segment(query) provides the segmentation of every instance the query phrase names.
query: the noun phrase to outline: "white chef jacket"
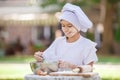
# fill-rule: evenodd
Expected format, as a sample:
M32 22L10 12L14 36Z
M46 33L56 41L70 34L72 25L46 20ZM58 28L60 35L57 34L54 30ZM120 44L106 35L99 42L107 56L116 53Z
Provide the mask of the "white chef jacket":
M80 37L77 41L70 43L68 43L66 37L64 36L62 37L56 38L50 46L50 47L46 49L43 53L43 56L45 60L50 61L56 61L60 60L65 61L78 66L83 65L85 65L93 61L94 62L96 62L98 59L96 53L96 47L95 49L96 43L82 36L80 36Z

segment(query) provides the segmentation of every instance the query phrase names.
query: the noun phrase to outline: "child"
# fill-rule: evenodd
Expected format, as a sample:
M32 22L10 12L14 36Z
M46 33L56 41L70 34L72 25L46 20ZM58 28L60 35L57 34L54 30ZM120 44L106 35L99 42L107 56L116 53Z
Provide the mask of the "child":
M47 61L51 61L51 62L55 61L59 62L59 68L67 68L74 69L78 67L83 70L83 69L86 70L83 66L88 66L88 65L92 67L94 63L98 60L96 54L96 47L95 49L96 43L88 39L84 38L86 37L81 36L80 31L86 32L88 29L92 27L92 23L85 14L78 6L68 3L66 4L65 4L62 10L62 13L60 17L59 16L59 20L62 26L62 30L64 33L66 35L55 39L53 43L52 43L50 47L43 52L41 52L39 51L34 54L35 59L38 61L43 61L43 59ZM87 70L90 71L92 70Z

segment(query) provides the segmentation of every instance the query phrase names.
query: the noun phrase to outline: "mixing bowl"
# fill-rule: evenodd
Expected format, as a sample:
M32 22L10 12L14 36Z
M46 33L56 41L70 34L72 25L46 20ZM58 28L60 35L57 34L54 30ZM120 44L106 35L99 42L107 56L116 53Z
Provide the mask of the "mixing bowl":
M49 72L54 72L58 71L58 62L49 62L43 61L45 62L30 62L30 65L32 72L36 73L36 70L39 69L46 72L51 73Z

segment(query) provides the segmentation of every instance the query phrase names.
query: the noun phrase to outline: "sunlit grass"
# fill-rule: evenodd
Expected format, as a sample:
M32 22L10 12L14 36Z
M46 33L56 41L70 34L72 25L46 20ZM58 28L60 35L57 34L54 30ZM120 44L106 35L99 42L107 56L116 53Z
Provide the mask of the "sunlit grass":
M33 57L34 56L16 56L12 57L4 57L0 58L0 80L23 80L24 76L27 74L31 74L32 72L30 68L30 67L29 63L33 61L35 61ZM94 72L98 72L100 76L102 79L103 80L120 80L120 61L119 56L99 56L99 61L97 65L95 65L95 69ZM114 68L112 65L116 65L118 66ZM99 65L100 64L102 65Z
M31 71L29 63L33 61L34 61L36 60L32 57L34 56L12 56L8 57L1 57L0 60L0 80L23 80L24 76L27 74L32 74L32 71Z
M29 64L25 63L27 64L0 64L1 65L0 68L0 80L3 79L9 79L13 80L14 78L14 80L19 79L23 80L23 79L26 74L32 74L32 72L30 68ZM120 80L120 68L115 67L117 68L113 68L111 65L111 67L107 65L101 66L95 65L95 69L94 72L98 72L99 74L102 79L103 80L103 79L108 80Z
M120 67L119 69L120 65L114 65L108 64L110 65L106 64L103 64L105 65L95 65L95 69L94 72L98 72L102 79L109 80L120 80Z
M6 63L8 64L0 64L1 65L0 68L0 80L3 79L16 79L14 80L19 79L23 79L26 74L31 74L32 72L30 68L29 63L27 64L12 64Z

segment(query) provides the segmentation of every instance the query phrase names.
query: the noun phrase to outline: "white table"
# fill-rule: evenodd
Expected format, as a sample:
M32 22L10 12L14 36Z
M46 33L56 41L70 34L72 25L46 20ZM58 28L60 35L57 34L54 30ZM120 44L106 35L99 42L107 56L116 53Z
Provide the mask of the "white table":
M27 74L26 76L25 74L24 80L101 80L99 75L95 75L91 77L87 78L80 76L52 76L46 75L48 76L42 76L31 74Z

